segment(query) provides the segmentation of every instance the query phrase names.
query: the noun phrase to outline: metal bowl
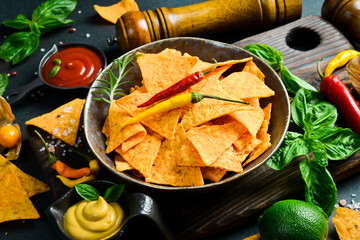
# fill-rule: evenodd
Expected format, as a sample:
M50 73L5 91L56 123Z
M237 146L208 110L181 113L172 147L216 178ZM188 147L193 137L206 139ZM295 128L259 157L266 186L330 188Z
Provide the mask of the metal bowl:
M105 153L105 137L101 132L103 125L108 113L109 105L108 103L92 100L94 88L91 88L87 97L84 109L84 124L85 136L89 146L100 163L116 178L120 181L150 190L178 192L200 192L222 188L236 182L262 165L274 154L281 144L287 131L290 119L290 104L287 92L281 80L275 71L266 63L254 55L238 47L215 41L197 38L183 37L167 39L147 44L131 51L128 53L135 53L139 51L145 53L157 53L166 48L171 48L176 49L184 53L186 52L194 56L198 56L201 60L211 62L214 57L218 62L233 59L238 59L252 56L253 60L265 75L265 83L275 92L275 96L261 100L262 107L266 106L270 101L273 105L272 114L269 128L269 132L271 136L271 147L254 161L247 165L242 173L228 173L220 182L208 183L202 186L186 187L176 187L154 184L146 182L130 174L115 171L114 160ZM140 82L142 78L139 68L136 63L134 69L122 80ZM95 81L92 86L100 86L101 82ZM100 74L100 77L107 78L107 74ZM111 67L111 63L105 70Z

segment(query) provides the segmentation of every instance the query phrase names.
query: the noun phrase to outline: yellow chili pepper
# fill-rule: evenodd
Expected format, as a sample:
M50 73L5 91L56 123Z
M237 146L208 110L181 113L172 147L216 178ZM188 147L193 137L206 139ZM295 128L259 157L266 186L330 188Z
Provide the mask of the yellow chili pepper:
M71 148L71 150L84 158L88 161L91 174L95 176L95 177L99 176L100 172L100 166L97 160L92 158L92 157L88 155L76 150L77 149Z
M136 123L156 114L165 112L178 108L188 105L192 103L196 103L200 101L204 98L209 98L226 101L244 104L248 104L250 103L239 100L233 100L219 97L195 92L191 92L193 93L188 93L175 96L169 99L159 103L130 119L120 125L120 129L130 124L132 124Z
M360 52L359 52L355 50L346 50L339 53L330 61L326 67L325 72L325 77L330 76L333 72L336 69L343 66L354 58L360 54Z
M71 179L64 177L60 175L56 175L56 177L60 179L63 184L68 187L71 188L80 183L87 181L94 180L95 178L96 177L92 174L88 175L90 176L84 176L80 178L76 179Z

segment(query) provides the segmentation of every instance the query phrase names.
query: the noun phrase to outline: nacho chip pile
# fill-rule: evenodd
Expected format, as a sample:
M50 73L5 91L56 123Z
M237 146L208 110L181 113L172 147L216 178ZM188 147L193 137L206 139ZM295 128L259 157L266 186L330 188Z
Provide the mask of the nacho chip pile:
M218 63L218 68L205 75L204 79L186 91L195 92L250 102L250 105L239 104L211 99L204 99L198 103L155 115L143 121L119 129L119 125L128 119L151 107L137 108L138 105L146 101L155 94L197 71L205 71L214 67L213 63L202 62L199 58L185 54L173 49L166 49L157 54L145 54L136 58L142 74L143 86L135 90L129 95L116 100L112 103L102 131L106 137L106 153L115 152L115 163L117 171L131 171L142 177L148 182L159 184L175 186L196 186L203 185L206 180L217 182L222 179L227 172L242 172L244 166L254 160L270 147L270 135L267 133L271 114L271 103L263 109L260 106L260 98L272 97L275 93L264 82L265 76L250 58L229 61ZM234 64L244 64L243 71L228 73Z
M0 223L2 222L21 219L35 219L40 218L40 216L29 198L37 194L42 193L49 190L48 185L25 173L1 155L0 156Z

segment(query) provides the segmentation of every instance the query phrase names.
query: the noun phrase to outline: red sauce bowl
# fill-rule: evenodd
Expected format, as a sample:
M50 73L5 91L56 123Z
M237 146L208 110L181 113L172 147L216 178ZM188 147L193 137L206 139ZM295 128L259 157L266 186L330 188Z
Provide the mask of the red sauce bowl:
M17 89L5 93L4 97L8 102L9 104L13 104L19 101L35 89L45 85L54 88L64 90L71 90L81 88L90 88L92 83L106 66L107 62L106 57L103 51L95 46L83 43L70 43L66 44L54 44L52 48L44 55L40 62L38 70L39 74L37 78L29 83ZM55 76L50 78L50 72L56 64L55 59L61 59L60 69Z

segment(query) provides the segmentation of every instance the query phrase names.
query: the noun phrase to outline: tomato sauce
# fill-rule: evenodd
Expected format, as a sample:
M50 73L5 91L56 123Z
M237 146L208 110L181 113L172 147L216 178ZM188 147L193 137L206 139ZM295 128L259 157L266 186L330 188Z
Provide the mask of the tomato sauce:
M84 47L70 47L59 51L49 58L45 64L42 70L43 77L45 81L52 85L60 87L69 88L77 87L82 86L90 86L97 76L102 69L103 64L101 59L96 53L89 49ZM54 77L50 78L49 77L51 71L56 64L54 61L56 59L60 59L61 61L60 69Z

